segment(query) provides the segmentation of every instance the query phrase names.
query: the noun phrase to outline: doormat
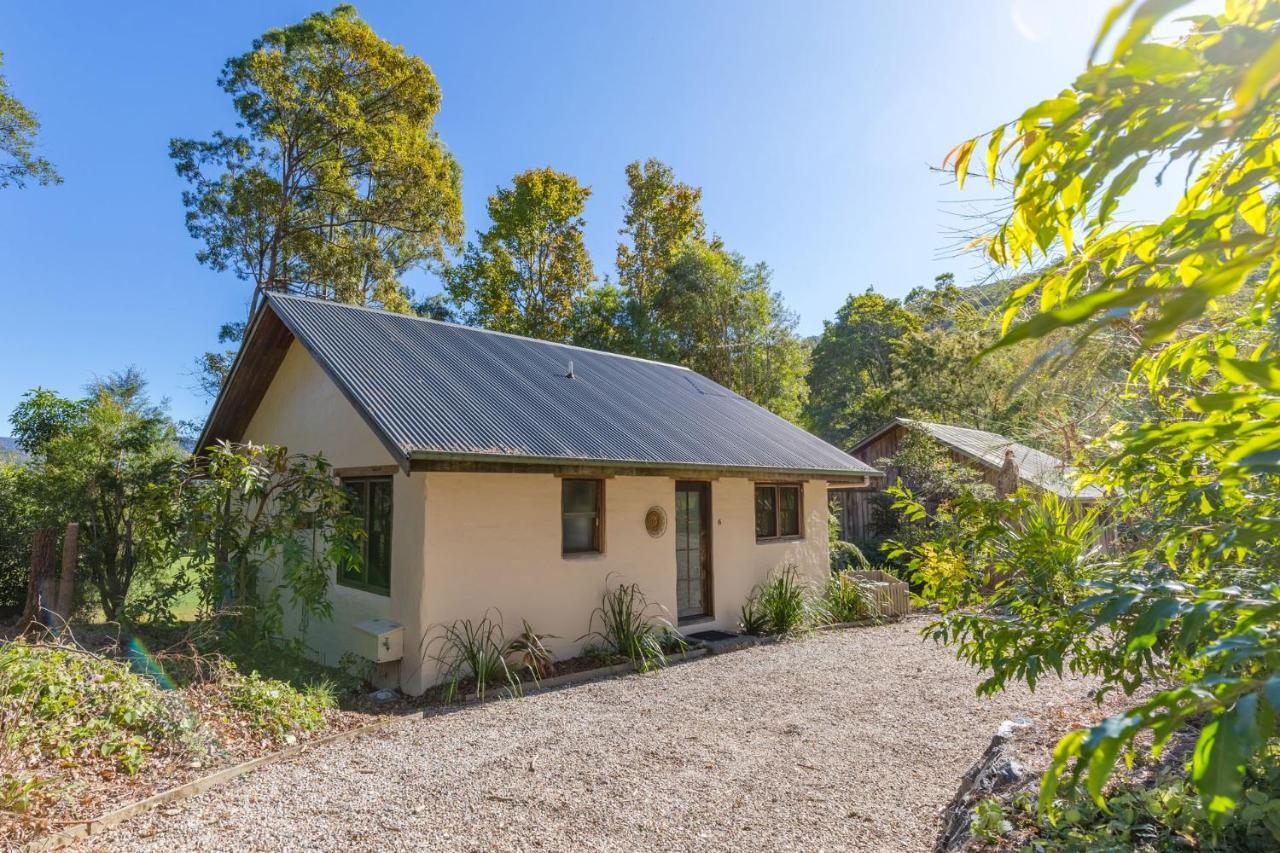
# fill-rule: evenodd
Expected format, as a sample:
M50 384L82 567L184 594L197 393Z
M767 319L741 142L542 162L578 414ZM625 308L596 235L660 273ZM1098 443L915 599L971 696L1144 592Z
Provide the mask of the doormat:
M736 638L739 635L718 630L707 630L687 635L692 639L714 642Z

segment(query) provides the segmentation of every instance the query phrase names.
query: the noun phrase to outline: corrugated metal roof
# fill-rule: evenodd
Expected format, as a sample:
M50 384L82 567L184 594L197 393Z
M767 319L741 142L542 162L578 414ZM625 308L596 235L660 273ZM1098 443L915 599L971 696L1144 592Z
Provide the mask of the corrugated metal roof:
M1005 449L1012 449L1019 473L1020 479L1063 497L1084 500L1095 500L1104 496L1103 491L1094 486L1075 486L1080 471L1062 460L993 432L905 418L896 418L894 423L922 430L941 443L958 451L993 469L999 470L1003 466ZM858 443L859 447L884 431L884 429Z
M265 302L319 362L383 438L406 459L453 456L718 467L873 475L875 469L707 378L682 367L468 327L303 297L270 293Z

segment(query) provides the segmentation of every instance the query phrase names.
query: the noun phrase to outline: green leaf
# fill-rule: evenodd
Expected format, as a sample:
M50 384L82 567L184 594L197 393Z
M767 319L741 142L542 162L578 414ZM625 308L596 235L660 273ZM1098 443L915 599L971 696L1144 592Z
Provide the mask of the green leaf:
M1096 314L1107 311L1120 315L1129 313L1126 309L1136 306L1159 293L1157 289L1145 287L1133 287L1122 290L1104 290L1094 291L1078 298L1055 310L1038 314L1030 320L1015 326L990 348L986 352L1011 345L1024 340L1042 337L1057 329L1080 324L1090 319Z
M1118 617L1128 612L1131 607L1143 597L1143 593L1128 593L1111 599L1109 603L1095 617L1092 627L1097 627L1103 625L1109 625Z
M998 164L1005 127L1003 124L990 134L986 155L986 170L992 188L996 185Z
M1260 736L1258 725L1258 694L1250 693L1239 698L1230 709L1205 725L1196 744L1192 761L1192 778L1213 823L1218 826L1240 800L1246 761L1259 745Z
M1133 715L1124 714L1110 716L1090 729L1082 748L1082 755L1087 757L1086 789L1097 805L1106 811L1106 803L1102 796L1102 789L1113 770L1117 755L1139 725L1140 719Z
M1089 63L1093 63L1102 44L1113 29L1118 20L1131 8L1135 0L1124 0L1114 4L1108 11L1091 47L1089 55Z
M1159 634L1181 610L1182 602L1175 598L1164 598L1157 600L1142 613L1129 631L1130 638L1126 648L1129 653L1154 647Z
M1238 212L1242 219L1258 234L1264 234L1266 230L1266 217L1267 205L1260 189L1256 185L1249 192L1245 200L1238 208ZM1280 41L1277 41L1277 46L1280 47Z
M1119 60L1139 42L1147 37L1156 23L1180 7L1188 4L1192 0L1146 0L1135 11L1128 28L1118 41L1113 56L1113 60Z
M1246 70L1234 92L1235 109L1232 114L1237 117L1244 115L1262 98L1269 94L1280 81L1280 40L1274 40L1267 50Z
M1240 385L1254 385L1270 391L1280 391L1280 365L1273 361L1257 361L1220 357L1217 362L1218 369L1226 379Z

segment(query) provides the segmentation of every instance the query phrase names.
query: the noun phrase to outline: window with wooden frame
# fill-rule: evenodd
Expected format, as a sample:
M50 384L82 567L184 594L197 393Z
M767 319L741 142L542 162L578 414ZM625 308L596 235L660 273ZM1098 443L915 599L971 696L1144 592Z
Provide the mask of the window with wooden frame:
M352 513L361 521L365 535L361 540L362 559L339 569L337 582L342 585L384 595L390 593L392 500L393 480L389 477L374 477L344 478L342 482L348 494Z
M757 541L768 541L799 538L803 537L802 520L802 487L798 484L756 484L755 489L755 521Z
M597 479L562 478L562 553L566 555L598 553L602 552L603 504L604 481Z

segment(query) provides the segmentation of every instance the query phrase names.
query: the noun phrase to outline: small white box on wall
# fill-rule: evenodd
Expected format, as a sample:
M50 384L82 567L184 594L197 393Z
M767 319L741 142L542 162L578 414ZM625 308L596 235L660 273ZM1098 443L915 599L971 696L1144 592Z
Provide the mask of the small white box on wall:
M400 660L403 656L403 627L397 623L384 619L370 619L357 623L354 627L354 652L359 655L377 663L383 663Z

